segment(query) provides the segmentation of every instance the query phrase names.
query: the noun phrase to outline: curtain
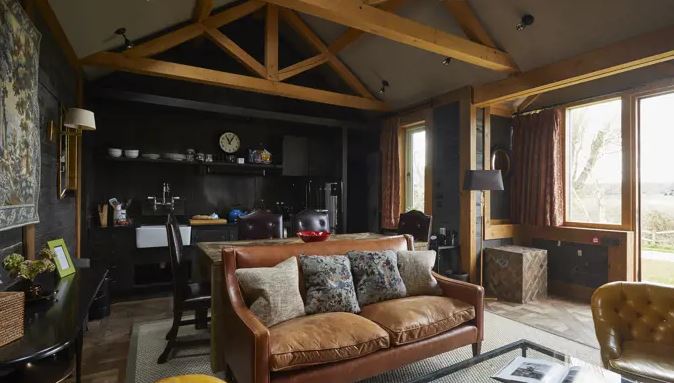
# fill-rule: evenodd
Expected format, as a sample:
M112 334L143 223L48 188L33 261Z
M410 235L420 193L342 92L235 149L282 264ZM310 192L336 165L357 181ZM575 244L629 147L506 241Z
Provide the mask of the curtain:
M380 139L381 171L381 227L387 229L397 229L400 212L401 196L401 179L399 135L399 119L396 117L385 120L381 128Z
M513 170L511 198L511 209L513 221L517 223L540 226L562 226L564 215L563 167L562 111L558 109L550 109L536 113L518 116L514 119L513 136Z

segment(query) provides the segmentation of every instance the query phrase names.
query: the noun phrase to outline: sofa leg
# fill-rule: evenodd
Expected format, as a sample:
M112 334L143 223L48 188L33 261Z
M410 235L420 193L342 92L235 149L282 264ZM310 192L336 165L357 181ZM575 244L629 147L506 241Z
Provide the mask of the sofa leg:
M479 355L481 352L481 346L482 342L472 343L472 349L473 355L474 357Z

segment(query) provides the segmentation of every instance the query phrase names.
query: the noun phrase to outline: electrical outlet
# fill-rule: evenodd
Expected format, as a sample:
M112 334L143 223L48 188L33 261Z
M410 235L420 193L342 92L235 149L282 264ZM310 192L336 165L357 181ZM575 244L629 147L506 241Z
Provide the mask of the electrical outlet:
M557 247L561 247L562 243L561 241L557 241Z
M577 255L578 257L582 257L583 255L583 251L580 249L577 250Z

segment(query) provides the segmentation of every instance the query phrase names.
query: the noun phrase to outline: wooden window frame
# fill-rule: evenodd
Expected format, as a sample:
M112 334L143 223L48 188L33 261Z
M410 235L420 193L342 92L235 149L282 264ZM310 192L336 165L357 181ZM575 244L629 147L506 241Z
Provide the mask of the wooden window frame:
M426 146L426 162L424 180L424 213L428 215L432 215L433 196L432 190L433 178L432 166L433 162L433 122L432 109L428 108L417 111L400 117L398 133L401 189L400 211L405 213L407 197L407 178L406 174L407 168L407 155L406 134L408 129L417 129L421 127L425 127Z
M562 165L563 173L564 216L563 227L573 227L599 229L633 231L635 226L632 212L634 203L634 191L632 186L635 181L633 168L635 164L634 152L635 138L633 134L634 124L631 117L632 110L629 92L619 92L566 104L562 108L562 145L563 161ZM579 222L568 220L567 193L568 188L567 181L567 116L569 109L601 103L617 99L621 99L621 152L622 156L621 201L621 224L615 224Z

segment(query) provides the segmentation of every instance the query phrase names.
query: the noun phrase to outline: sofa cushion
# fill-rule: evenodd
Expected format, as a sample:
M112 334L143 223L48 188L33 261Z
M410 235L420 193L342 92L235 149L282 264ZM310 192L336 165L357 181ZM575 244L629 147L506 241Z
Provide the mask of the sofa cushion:
M618 372L624 372L642 378L665 382L674 382L674 346L658 343L631 341L626 341L621 345L622 351L619 359L609 359L609 366L614 370Z
M300 255L300 260L306 292L305 301L305 310L307 314L312 314L326 312L336 312L340 311L356 313L360 311L354 288L349 259L345 256L328 256Z
M378 324L389 333L391 344L396 345L402 345L431 337L449 330L475 318L475 311L473 306L455 299L438 296L416 296L387 301L370 305L363 307L360 315Z
M270 370L275 371L291 370L309 366L330 363L360 357L374 352L389 347L389 338L387 332L372 322L355 314L336 312L312 315L294 319L271 327L269 340L270 348Z
M235 273L242 291L242 294L250 309L267 327L286 320L305 315L304 306L299 289L299 274L296 257L291 257L273 267L249 268L236 269Z
M428 295L441 295L442 291L431 271L435 265L436 256L436 252L432 250L424 251L397 251L397 263L400 274L406 288L407 296Z
M347 253L351 266L358 302L361 308L366 305L387 300L399 298L406 296L406 289L397 267L397 256L395 252L390 250L380 252L358 251L351 251Z

